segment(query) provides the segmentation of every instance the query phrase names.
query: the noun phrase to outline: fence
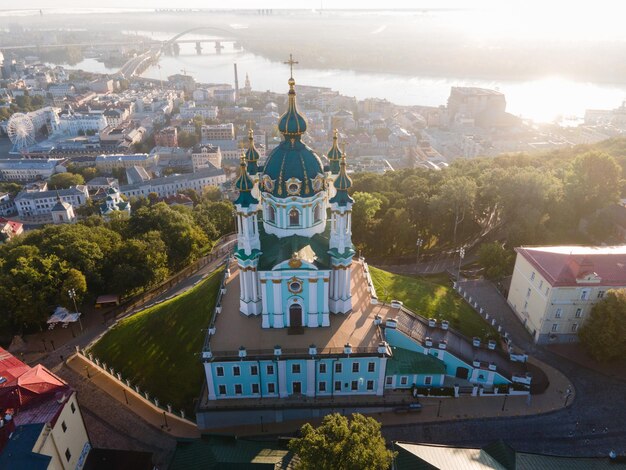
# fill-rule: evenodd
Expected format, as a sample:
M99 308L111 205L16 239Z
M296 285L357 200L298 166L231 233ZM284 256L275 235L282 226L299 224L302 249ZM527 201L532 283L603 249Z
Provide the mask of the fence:
M171 405L162 406L157 396L151 399L148 391L141 391L138 385L132 386L129 378L123 379L121 373L114 370L113 367L107 367L106 363L102 362L91 353L88 353L76 346L76 353L90 363L94 368L107 375L110 379L119 384L122 389L128 390L135 395L135 397L141 400L148 405L157 409L159 413L163 413L171 417L182 420L188 424L195 426L197 424L185 416L184 410L180 410L178 413L173 410Z

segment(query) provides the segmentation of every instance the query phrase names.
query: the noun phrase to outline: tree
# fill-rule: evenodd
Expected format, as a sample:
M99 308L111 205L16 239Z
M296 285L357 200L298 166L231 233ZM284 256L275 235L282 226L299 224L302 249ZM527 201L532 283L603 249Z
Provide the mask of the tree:
M449 221L452 227L452 243L456 246L458 228L465 219L467 215L471 215L476 198L477 186L473 180L465 176L450 178L442 184L439 189L439 193L431 198L432 213L436 217L441 217Z
M299 459L296 469L301 470L377 470L390 468L395 453L386 449L385 441L380 432L381 425L375 419L358 414L352 414L351 420L337 413L325 416L319 428L314 428L308 423L304 424L301 429L302 438L292 439L288 445L289 449L297 455Z
M484 274L487 279L499 279L510 274L513 267L514 259L513 253L505 249L501 243L494 242L492 243L485 243L481 245L478 251L478 260L480 264L484 269Z
M183 131L178 134L178 142L180 147L187 148L193 147L195 145L199 142L198 136L196 134L192 134Z
M624 357L626 353L626 289L609 290L604 299L598 302L592 309L591 314L578 333L581 342L595 359L602 362L606 362Z
M66 172L64 173L58 173L51 176L48 184L51 189L65 189L74 186L79 185L83 185L85 181L82 175Z

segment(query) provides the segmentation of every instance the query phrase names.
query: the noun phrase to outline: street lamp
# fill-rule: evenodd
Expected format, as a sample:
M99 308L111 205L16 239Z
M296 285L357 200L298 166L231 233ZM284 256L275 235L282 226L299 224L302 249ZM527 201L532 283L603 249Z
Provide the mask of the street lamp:
M464 247L461 247L459 251L459 261L457 273L457 281L460 281L460 270L462 261L465 255L465 251Z
M422 238L418 238L416 242L417 249L416 262L416 273L417 271L417 264L419 263L419 259L420 249L423 244L424 240Z
M81 331L83 331L82 320L81 322L80 316L81 316L79 312L78 311L76 301L76 292L74 288L72 288L68 290L68 294L69 296L73 301L75 309L75 311L78 315L79 324L81 329Z

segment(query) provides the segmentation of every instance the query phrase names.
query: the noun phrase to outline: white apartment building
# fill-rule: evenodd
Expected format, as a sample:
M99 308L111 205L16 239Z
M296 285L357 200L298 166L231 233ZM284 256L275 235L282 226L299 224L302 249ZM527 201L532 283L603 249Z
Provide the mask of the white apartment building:
M200 148L196 147L191 155L192 161L193 172L197 172L201 169L208 168L211 166L221 169L222 157L220 148L209 145L205 145Z
M63 159L4 159L0 161L0 180L16 182L15 181L25 182L32 181L39 179L46 179L58 172L65 172L66 168L62 166Z
M144 167L144 169L155 167L158 163L158 154L131 154L125 155L115 154L113 155L100 155L96 157L95 164L97 169L105 172L109 172L115 168L130 168L134 166Z
M233 123L227 123L225 124L209 125L205 125L201 126L201 136L202 140L231 140L235 138L235 134L234 127Z
M72 113L68 114L61 114L58 118L58 122L53 124L53 132L56 133L71 136L76 136L82 134L95 133L97 134L107 126L107 120L103 114L81 114Z
M161 198L174 195L187 189L193 189L201 195L205 187L212 186L218 186L226 182L225 174L223 170L210 165L210 168L201 169L195 173L175 175L153 179L148 181L131 185L121 186L120 191L125 197L140 196L146 197L151 193L155 193Z
M527 329L533 336L536 343L565 342L577 341L577 332L589 315L594 304L604 297L608 289L626 288L626 245L609 247L565 246L521 247L516 249L517 256L508 296L508 302Z
M73 208L80 207L85 204L89 198L88 190L86 185L80 185L67 189L48 191L31 192L23 191L18 194L15 199L15 205L20 218L27 217L25 218L40 216L50 215L53 209L59 200L71 204Z
M202 105L198 106L194 101L186 101L180 108L180 114L181 118L186 119L190 119L196 116L200 116L204 119L217 119L219 110L217 106L211 105Z

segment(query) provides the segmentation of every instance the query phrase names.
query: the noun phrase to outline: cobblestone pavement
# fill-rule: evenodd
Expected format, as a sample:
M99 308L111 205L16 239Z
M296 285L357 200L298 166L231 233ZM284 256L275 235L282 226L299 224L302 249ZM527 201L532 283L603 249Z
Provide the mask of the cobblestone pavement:
M66 366L57 366L54 372L73 386L78 391L78 399L92 445L99 448L109 448L142 451L153 453L153 462L159 469L166 469L172 457L176 442L174 438L158 429L151 426L125 407L121 406L87 379L78 374Z

